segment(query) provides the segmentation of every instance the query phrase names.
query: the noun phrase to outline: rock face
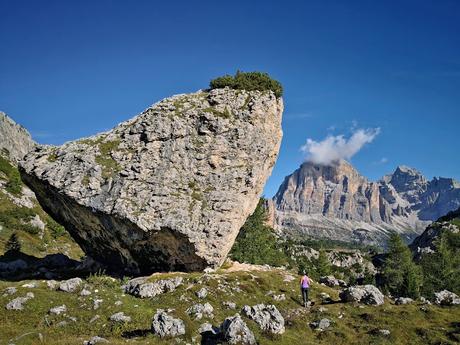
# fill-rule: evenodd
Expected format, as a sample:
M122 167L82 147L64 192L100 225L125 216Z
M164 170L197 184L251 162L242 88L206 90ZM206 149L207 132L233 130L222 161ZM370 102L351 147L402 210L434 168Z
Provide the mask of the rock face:
M41 146L26 156L21 169L22 178L33 189L44 208L63 224L88 255L118 271L122 266L125 271L135 274L172 270L201 270L207 266L218 266L223 262L247 216L255 209L259 196L276 160L282 135L281 126L283 103L270 92L217 89L209 91L171 97L152 106L136 117L119 125L112 130L89 138L67 143L59 147Z
M460 206L460 184L453 179L437 178L429 181L414 169L402 166L398 167L393 174L387 175L377 182L371 182L357 172L350 163L342 160L331 165L320 165L309 162L305 163L291 175L287 176L273 199L273 206L267 204L267 208L272 214L272 218L276 229L289 235L298 236L307 236L367 244L383 244L390 231L398 231L409 241L422 232L425 227L442 215Z
M0 151L16 164L19 161L30 151L35 147L36 143L32 139L28 131L23 127L16 123L3 112L0 111Z
M444 232L448 232L457 233L460 231L460 208L455 211L450 212L446 215L440 218L435 222L428 226L422 234L416 238L414 240L410 245L410 247L414 254L414 258L418 260L425 254L432 253L436 251L436 241Z

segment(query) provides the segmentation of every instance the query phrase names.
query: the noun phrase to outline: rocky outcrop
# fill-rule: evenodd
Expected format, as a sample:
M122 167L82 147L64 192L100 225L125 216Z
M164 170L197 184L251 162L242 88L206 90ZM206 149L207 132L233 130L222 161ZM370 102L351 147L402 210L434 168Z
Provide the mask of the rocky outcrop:
M36 143L32 139L29 132L23 127L15 122L3 112L0 111L0 152L10 160L15 163L19 162L25 155L35 147Z
M371 305L380 305L384 303L384 296L376 286L372 285L364 285L362 286L353 286L346 289L340 292L340 299L345 302L356 302Z
M343 160L329 165L320 165L309 162L305 163L291 175L287 176L273 199L275 211L272 217L276 230L292 236L309 236L319 238L326 237L333 240L381 245L385 243L389 233L393 231L399 232L409 242L440 216L460 206L460 184L452 179L438 178L428 181L417 170L402 166L398 167L393 174L387 175L378 182L371 182L357 172L350 163ZM271 210L272 206L267 202L267 209Z
M460 297L454 293L447 290L444 290L439 292L435 293L435 303L438 305L448 305L446 306L455 305L460 305Z
M410 245L410 247L413 252L415 260L419 260L424 254L429 254L434 252L437 250L436 246L436 242L445 232L458 233L460 232L460 226L457 224L460 224L460 208L455 211L450 212L446 215L442 217L432 224L426 228L424 232L413 241Z
M283 334L285 331L285 324L284 319L281 314L276 307L277 306L271 305L259 304L251 307L247 305L243 307L243 313L248 317L253 320L258 324L262 331L271 333L276 334Z
M183 281L183 277L176 277L167 279L163 279L152 282L147 281L147 277L139 277L128 281L124 288L125 292L134 296L142 298L150 298L168 292L174 291L177 287L181 285Z
M222 339L229 344L237 344L252 345L257 343L254 335L247 325L238 313L235 316L226 318L220 327L219 333Z
M175 318L169 315L165 310L159 309L154 316L152 323L152 333L162 338L169 337L173 337L185 334L185 324L181 319Z
M282 135L281 129L282 101L271 92L217 89L209 91L171 97L152 106L136 117L119 125L112 130L92 137L67 143L59 147L41 146L27 155L21 169L22 178L35 192L42 206L63 224L88 255L114 269L136 274L172 270L201 270L207 266L218 266L223 262L247 216L255 209L259 196L276 160Z

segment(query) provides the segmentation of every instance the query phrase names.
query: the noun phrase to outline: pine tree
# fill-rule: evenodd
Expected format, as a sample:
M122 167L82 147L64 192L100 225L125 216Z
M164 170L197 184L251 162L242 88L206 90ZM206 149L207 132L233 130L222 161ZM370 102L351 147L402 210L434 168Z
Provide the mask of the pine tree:
M21 245L19 241L18 237L16 233L12 233L7 242L5 246L5 252L9 254L16 254L20 252L21 250Z
M418 298L420 293L421 279L421 275L420 268L413 262L411 252L408 247L396 233L394 233L390 236L389 243L389 248L383 271L384 289L394 295L414 298Z
M319 277L329 275L331 271L331 267L327 256L325 250L321 247L319 251L319 254L316 265L316 270Z

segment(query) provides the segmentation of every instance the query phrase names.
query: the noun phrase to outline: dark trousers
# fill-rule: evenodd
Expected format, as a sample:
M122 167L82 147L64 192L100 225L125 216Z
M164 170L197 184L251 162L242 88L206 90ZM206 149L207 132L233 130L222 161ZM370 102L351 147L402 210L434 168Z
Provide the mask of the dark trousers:
M309 288L301 288L301 292L303 300L303 302L304 304L308 302L308 294Z

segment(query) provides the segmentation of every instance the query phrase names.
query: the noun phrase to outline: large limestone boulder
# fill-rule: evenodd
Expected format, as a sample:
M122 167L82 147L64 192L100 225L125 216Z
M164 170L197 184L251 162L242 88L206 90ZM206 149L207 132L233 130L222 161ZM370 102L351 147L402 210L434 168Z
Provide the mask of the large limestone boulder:
M173 270L201 270L206 267L220 265L231 248L240 228L255 208L264 185L276 160L282 135L281 122L283 107L282 99L269 92L233 90L227 88L174 96L158 102L133 119L120 124L112 130L92 137L67 143L59 147L40 146L26 156L21 165L22 178L34 191L43 207L67 229L88 255L114 269L136 274Z

